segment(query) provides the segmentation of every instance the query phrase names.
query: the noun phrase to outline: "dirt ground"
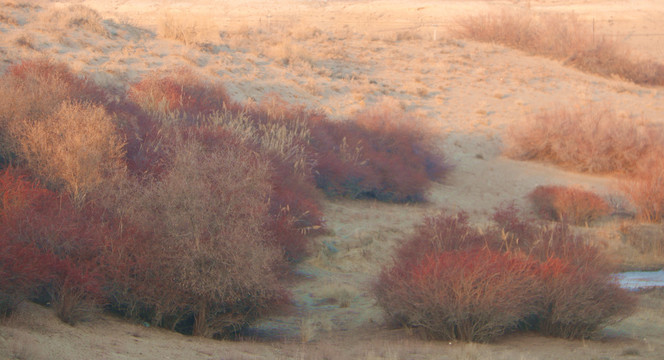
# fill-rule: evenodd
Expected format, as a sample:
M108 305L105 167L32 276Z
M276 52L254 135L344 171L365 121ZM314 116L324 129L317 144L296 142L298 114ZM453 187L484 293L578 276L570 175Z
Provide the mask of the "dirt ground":
M603 330L594 340L572 341L518 334L488 345L424 341L410 331L389 329L368 290L379 269L390 261L394 247L410 233L423 216L442 209L467 211L475 224L484 224L495 207L510 200L525 208L524 195L540 184L578 185L604 196L618 196L614 177L582 175L544 164L514 161L501 155L505 130L511 123L556 104L608 103L621 113L664 123L664 88L639 86L616 78L603 78L566 66L561 62L531 55L497 45L456 39L450 34L462 16L507 10L574 13L600 37L609 37L628 44L636 55L664 62L664 3L660 0L515 0L511 1L435 0L327 0L221 0L217 1L89 0L19 2L12 0L0 3L0 70L21 59L48 56L94 78L99 83L120 89L150 71L184 65L213 80L223 82L237 101L256 101L273 92L290 102L324 110L331 118L340 119L381 102L397 104L440 135L440 145L455 168L445 181L433 185L425 205L398 205L364 201L334 200L323 203L329 234L315 239L313 255L299 266L300 279L294 285L296 308L290 315L262 320L242 341L232 342L195 338L127 322L108 315L73 327L60 323L50 310L33 304L23 304L17 314L0 324L0 358L17 359L624 359L664 359L664 292L658 290L639 294L640 308L634 315ZM634 267L661 266L662 260L639 254L622 241L617 229L627 220L615 218L583 230L604 243L617 262ZM84 5L100 13L104 29L64 26L53 14L72 5ZM167 27L185 29L182 42L166 37Z

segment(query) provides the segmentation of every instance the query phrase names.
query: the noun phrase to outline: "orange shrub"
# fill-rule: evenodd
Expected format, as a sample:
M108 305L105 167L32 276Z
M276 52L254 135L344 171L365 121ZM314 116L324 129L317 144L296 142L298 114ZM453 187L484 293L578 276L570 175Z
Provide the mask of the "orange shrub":
M528 196L537 214L544 219L555 221L566 221L576 225L581 225L586 224L609 214L611 208L606 201L594 193L578 188L559 186L537 186Z
M120 138L116 127L110 115L100 106L76 103L63 102L52 114L38 121L29 121L15 126L14 133L19 142L16 153L21 162L49 187L67 192L78 206L82 205L89 193L109 182L123 173L125 167L124 160L124 143Z
M582 106L570 107L559 105L548 111L543 111L508 129L506 141L508 145L506 154L517 159L546 161L582 172L601 173L615 172L632 173L638 168L640 160L653 152L657 152L664 137L663 132L651 125L642 125L629 118L621 118L612 109L605 105L589 104Z

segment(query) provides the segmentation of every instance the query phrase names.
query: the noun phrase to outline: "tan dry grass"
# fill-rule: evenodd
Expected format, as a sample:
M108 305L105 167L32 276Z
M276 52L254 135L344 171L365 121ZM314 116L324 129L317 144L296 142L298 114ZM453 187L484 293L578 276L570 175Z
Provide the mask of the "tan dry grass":
M201 46L208 43L218 43L220 39L220 30L209 18L202 14L196 14L181 12L166 12L162 16L157 25L157 31L159 35L164 38L179 41L187 45L197 45Z
M575 14L555 14L539 13L528 10L514 11L504 11L497 13L491 13L466 17L458 20L458 24L454 31L457 36L479 41L496 43L525 51L532 54L545 56L561 60L584 71L608 77L615 76L638 84L664 86L664 64L634 56L626 46L615 41L596 37L591 27L583 23Z
M47 30L61 33L65 30L74 30L79 29L87 31L106 37L111 36L103 22L101 15L95 10L83 5L72 5L65 8L50 8L40 15L40 22L45 25Z

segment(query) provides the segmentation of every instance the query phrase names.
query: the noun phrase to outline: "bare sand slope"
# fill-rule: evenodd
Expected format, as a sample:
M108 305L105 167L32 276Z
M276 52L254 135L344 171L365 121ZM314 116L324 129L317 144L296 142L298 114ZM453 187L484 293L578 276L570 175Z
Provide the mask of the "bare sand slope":
M338 120L383 100L404 108L440 134L441 146L456 169L446 181L432 186L427 204L409 206L343 200L326 202L324 212L331 234L316 239L314 254L299 267L303 279L295 285L296 310L288 316L268 319L256 325L255 335L270 341L222 342L193 338L123 322L108 316L73 327L59 323L50 311L27 303L16 316L0 326L0 358L49 359L287 359L607 359L637 357L657 359L664 353L664 297L660 291L641 295L640 310L630 318L603 331L595 341L569 341L526 335L512 336L492 345L428 343L405 331L387 330L368 288L381 267L390 261L394 246L407 236L424 215L443 209L468 211L477 224L485 223L495 207L510 200L525 207L524 195L540 184L579 185L605 195L614 194L615 178L583 175L546 165L513 161L501 156L504 132L510 124L551 105L608 102L620 113L644 117L655 122L664 122L664 88L641 87L621 80L587 74L554 61L495 45L455 39L449 34L459 16L509 9L575 13L599 35L624 40L638 55L664 62L664 3L658 0L429 1L263 1L169 1L87 0L31 3L38 6L18 6L18 1L0 5L0 50L2 70L19 59L44 56L65 62L103 84L120 88L153 70L185 65L215 81L222 81L238 101L257 101L274 91L288 101L321 109ZM619 261L646 261L623 244L616 230L621 225L617 219L586 230L605 243ZM99 12L101 28L70 26L57 20L56 11L69 11L71 4L84 5ZM191 30L182 41L170 39L164 34L169 26Z

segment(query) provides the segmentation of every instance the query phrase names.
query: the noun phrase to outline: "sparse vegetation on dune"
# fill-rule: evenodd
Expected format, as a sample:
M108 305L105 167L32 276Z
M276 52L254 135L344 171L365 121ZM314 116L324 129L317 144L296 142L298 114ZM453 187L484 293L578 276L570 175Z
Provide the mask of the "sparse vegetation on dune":
M604 38L595 38L591 26L584 24L575 14L554 14L538 13L525 11L506 11L466 17L459 20L455 32L457 36L474 40L501 44L537 55L545 56L560 60L583 71L608 77L615 76L638 84L656 86L664 86L664 64L655 61L636 57L623 44Z

